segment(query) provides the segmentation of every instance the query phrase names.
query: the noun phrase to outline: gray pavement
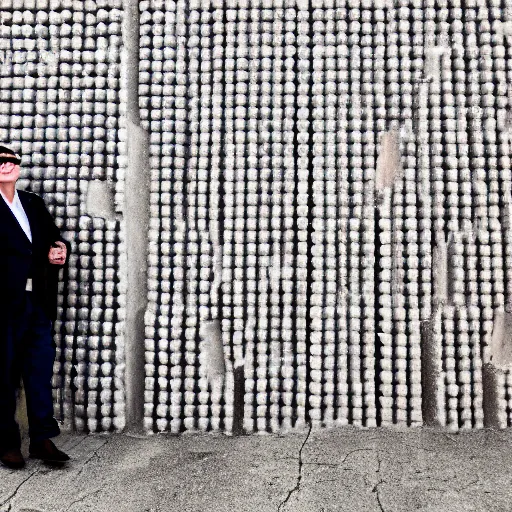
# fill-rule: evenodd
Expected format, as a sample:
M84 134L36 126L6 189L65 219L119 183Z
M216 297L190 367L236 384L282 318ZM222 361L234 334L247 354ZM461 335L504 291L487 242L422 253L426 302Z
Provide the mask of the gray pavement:
M0 511L21 512L158 512L175 511L198 512L221 511L274 512L329 511L400 512L422 511L437 512L491 512L512 511L512 430L479 430L454 434L427 428L403 430L381 429L347 429L308 431L283 436L267 435L232 437L220 434L150 435L105 434L83 435L61 434L54 442L73 458L64 467L54 467L37 460L27 459L27 466L21 470L11 470L0 465ZM28 447L24 440L23 452L27 455Z

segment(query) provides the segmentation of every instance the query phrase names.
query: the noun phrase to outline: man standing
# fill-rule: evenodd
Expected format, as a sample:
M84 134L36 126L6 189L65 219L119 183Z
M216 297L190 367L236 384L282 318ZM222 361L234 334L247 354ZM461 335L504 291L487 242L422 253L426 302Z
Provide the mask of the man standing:
M56 316L57 283L59 268L66 263L70 244L63 240L42 198L32 193L16 190L15 186L20 174L20 157L9 147L0 144L0 462L11 468L19 468L24 466L19 428L15 420L16 402L16 390L22 376L26 396L30 443L29 449L30 457L52 462L65 462L70 457L58 449L49 438L59 435L61 429L53 416L53 406L51 382L56 349L52 336L52 324Z

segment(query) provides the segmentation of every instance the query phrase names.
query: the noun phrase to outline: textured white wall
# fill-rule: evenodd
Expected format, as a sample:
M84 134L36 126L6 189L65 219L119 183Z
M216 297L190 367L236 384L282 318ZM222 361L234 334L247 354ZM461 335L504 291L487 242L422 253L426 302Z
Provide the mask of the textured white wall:
M506 249L510 235L506 221L510 179L509 108L510 41L507 33L511 8L500 3L407 1L396 2L294 1L211 1L141 2L141 89L142 125L149 131L153 179L150 272L150 312L147 317L145 425L156 430L232 429L236 410L243 408L243 426L247 431L286 430L312 420L315 425L421 425L426 418L454 429L484 426L482 363L488 360L495 310L503 310L510 297L511 262ZM213 319L221 324L226 363L224 395L210 390L202 362L201 328ZM509 372L506 368L487 381L490 394L488 424L505 426L509 421ZM233 374L235 365L244 365L243 401L237 400ZM222 259L222 282L215 281L214 253ZM423 361L420 322L426 322L423 343ZM423 394L435 397L422 405Z
M92 431L124 428L124 371L123 338L124 298L119 279L123 247L120 215L123 196L122 175L118 161L122 110L120 72L121 25L123 13L121 1L96 2L7 0L1 4L0 65L1 100L0 105L0 140L12 143L22 154L22 178L19 186L42 195L62 232L73 246L65 292L59 298L59 318L56 324L57 353L54 379L55 417L64 421L64 427ZM92 194L97 181L109 184L114 193L102 207Z
M509 339L507 322L500 322L493 335L493 319L509 308L512 286L510 214L510 105L512 5L507 1L409 0L378 2L362 0L153 0L140 2L139 102L141 123L149 138L149 172L151 177L145 353L144 428L149 431L220 430L229 432L286 431L312 421L314 426L352 425L359 426L440 424L452 429L510 425L512 418L511 374L507 366L496 361ZM124 89L121 33L123 13L121 1L8 1L2 3L0 139L14 142L23 151L27 187L43 195L74 248L67 293L62 295L56 339L60 350L55 370L56 411L81 431L125 427L124 330L126 270L124 187L130 144L124 122L127 97L135 91ZM113 183L115 219L88 215L84 184L95 179ZM72 379L78 389L70 396Z

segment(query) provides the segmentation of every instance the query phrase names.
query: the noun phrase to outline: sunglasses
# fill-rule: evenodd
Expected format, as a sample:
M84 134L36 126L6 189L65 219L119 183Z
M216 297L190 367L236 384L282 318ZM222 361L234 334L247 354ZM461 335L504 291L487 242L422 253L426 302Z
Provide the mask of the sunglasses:
M21 159L13 155L14 156L0 156L0 166L2 163L6 163L10 162L18 165L21 163Z

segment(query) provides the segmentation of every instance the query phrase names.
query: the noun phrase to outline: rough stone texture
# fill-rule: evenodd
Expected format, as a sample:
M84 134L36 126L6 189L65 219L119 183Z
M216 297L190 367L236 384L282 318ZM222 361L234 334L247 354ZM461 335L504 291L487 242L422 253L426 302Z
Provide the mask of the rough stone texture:
M377 190L381 190L385 187L392 187L394 181L401 170L400 152L399 143L399 135L397 131L389 131L391 132L386 132L382 135L380 152L377 160L376 169L375 185Z
M144 366L144 315L148 303L147 267L149 212L149 184L150 178L148 172L141 172L141 169L147 169L147 133L128 119L126 128L131 142L128 146L128 157L129 163L126 170L125 214L126 250L126 329L125 333L126 367L125 379L126 385L126 395L127 427L136 429L141 426L143 414Z
M144 401L143 397L144 387L144 315L148 306L147 261L149 240L148 236L149 224L150 183L149 156L148 148L149 140L147 132L140 127L139 101L138 96L139 34L139 3L135 0L124 0L123 5L124 10L123 25L123 79L126 86L126 137L124 143L127 158L125 171L124 220L124 227L126 239L126 257L124 270L126 281L126 329L125 333L126 365L125 379L126 391L126 428L137 432L142 426Z
M499 390L498 376L500 372L492 363L484 363L482 369L484 395L483 403L484 407L485 422L486 426L497 428L501 428L506 426L506 418L503 418L503 414L500 407L499 398L498 394Z
M104 180L93 180L87 183L86 182L87 188L85 204L86 214L95 217L101 217L110 220L115 220L115 215L114 192L112 184Z
M201 331L201 334L204 340L203 356L204 360L203 363L206 368L206 373L210 382L217 378L223 378L225 374L225 364L222 341L222 332L220 323L217 319L204 324Z
M441 365L436 353L436 348L434 345L432 324L434 320L424 321L421 327L422 369L422 413L424 424L428 426L436 426L440 425L438 399L438 382Z
M495 313L494 328L489 352L490 354L490 362L501 369L509 369L512 362L512 346L511 342L512 324L512 314L504 311L498 311Z
M66 467L55 467L30 459L23 470L13 471L0 466L0 511L21 512L108 512L217 511L269 512L320 511L409 512L413 510L453 512L498 512L510 510L512 494L509 483L512 476L511 430L479 430L456 434L448 434L428 428L401 430L375 429L362 430L349 427L339 430L308 431L286 436L273 435L232 437L221 435L170 435L138 436L93 434L88 436L61 435L55 442L73 457Z
M448 297L448 259L446 242L443 235L439 235L437 242L433 250L433 276L434 294L437 300L444 303Z
M439 80L441 72L441 67L440 58L448 49L440 46L434 46L436 47L426 48L425 51L425 77L431 78L435 80Z

